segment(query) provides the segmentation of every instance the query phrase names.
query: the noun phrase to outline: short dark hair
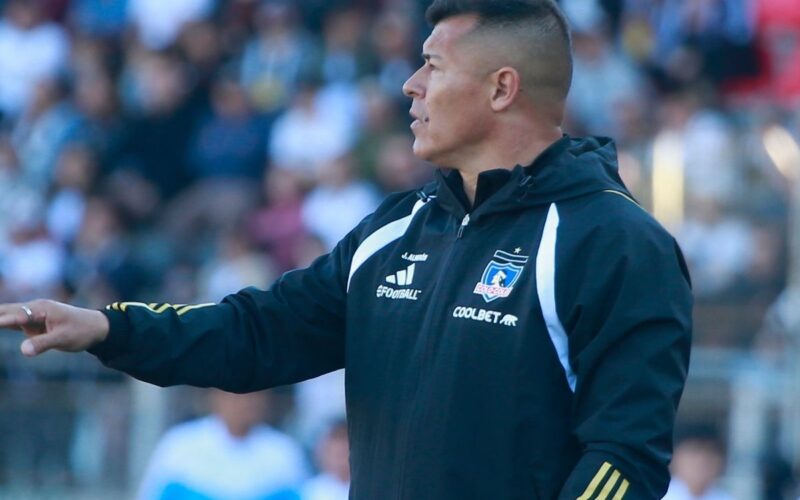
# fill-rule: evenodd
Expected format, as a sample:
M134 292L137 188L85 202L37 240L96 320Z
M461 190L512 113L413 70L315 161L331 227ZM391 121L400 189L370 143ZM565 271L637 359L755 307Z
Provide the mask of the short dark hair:
M510 24L531 19L551 20L556 22L567 40L569 37L569 28L565 17L555 2L551 0L434 0L426 12L426 19L432 26L447 18L463 14L476 14L482 24Z
M475 15L478 20L476 31L496 30L501 32L508 31L524 34L526 46L531 52L531 61L547 65L538 69L538 74L548 75L544 84L552 89L556 97L564 99L568 93L572 77L571 33L566 18L554 0L434 0L426 12L426 19L433 26L446 19L460 15Z

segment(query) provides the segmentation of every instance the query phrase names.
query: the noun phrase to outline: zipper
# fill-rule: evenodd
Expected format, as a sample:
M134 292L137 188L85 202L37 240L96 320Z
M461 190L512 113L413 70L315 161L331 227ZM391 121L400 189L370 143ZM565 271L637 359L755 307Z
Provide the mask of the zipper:
M436 283L431 292L431 296L435 300L439 295L439 291L443 285L444 275L456 251L456 248L466 228L470 222L470 214L467 213L463 218L456 232L456 237L452 242L440 266L440 271L437 277ZM423 386L422 382L424 378L431 369L430 361L432 346L434 339L429 337L425 342L422 366L418 374L416 390L421 391ZM403 439L403 449L409 453L409 443L413 434L415 434L415 421L417 412L412 409L406 433ZM402 495L406 487L406 466L404 461L400 469L399 494ZM436 312L441 305L439 301L431 305L430 311ZM424 323L429 323L426 315Z
M467 213L462 220L461 224L457 232L457 236L456 239L461 239L463 235L465 228L469 225L470 219L470 215L471 214Z

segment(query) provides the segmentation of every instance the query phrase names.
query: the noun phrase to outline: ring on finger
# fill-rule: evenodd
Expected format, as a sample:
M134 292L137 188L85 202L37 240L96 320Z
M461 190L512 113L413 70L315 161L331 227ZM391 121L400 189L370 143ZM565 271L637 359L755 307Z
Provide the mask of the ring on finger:
M33 322L34 318L33 312L32 311L28 306L24 305L23 305L19 307L21 307L25 313L27 317L27 322L29 323Z

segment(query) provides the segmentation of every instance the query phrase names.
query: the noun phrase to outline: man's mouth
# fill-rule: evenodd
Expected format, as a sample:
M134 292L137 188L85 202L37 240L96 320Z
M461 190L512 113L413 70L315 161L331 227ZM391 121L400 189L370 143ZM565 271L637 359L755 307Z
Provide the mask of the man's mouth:
M413 114L411 114L412 118L414 118L414 120L411 125L412 129L413 128L429 123L430 119L426 116L420 116Z

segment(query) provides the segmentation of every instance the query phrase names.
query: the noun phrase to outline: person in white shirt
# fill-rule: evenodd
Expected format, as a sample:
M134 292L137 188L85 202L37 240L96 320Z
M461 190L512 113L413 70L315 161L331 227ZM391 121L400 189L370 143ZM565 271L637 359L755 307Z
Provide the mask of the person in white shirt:
M211 393L212 415L176 426L165 434L152 456L138 495L139 500L217 499L222 500L259 500L295 489L308 475L308 468L302 449L289 437L263 423L267 401L267 393L233 394L216 390Z
M32 97L37 84L48 78L55 77L64 67L64 63L68 58L70 48L68 38L62 27L54 23L44 21L39 3L25 0L11 0L5 5L0 23L0 113L15 118L25 109Z
M349 451L347 425L343 419L332 424L319 442L316 448L316 457L320 473L305 483L300 490L300 500L348 500L350 478L349 457Z
M328 250L332 250L341 239L367 215L377 207L380 201L380 196L376 188L369 182L358 180L355 174L353 160L351 154L346 154L320 167L318 171L318 185L307 195L302 208L302 217L307 228L322 240Z
M172 0L168 2L161 0L129 0L127 13L129 22L136 28L139 39L147 47L154 50L160 50L169 47L179 35L182 29L186 24L203 19L212 12L216 4L216 0Z
M721 444L712 431L706 430L698 430L683 437L677 445L674 451L672 466L672 478L666 495L663 500L733 500L732 496L722 489L717 483L722 473L724 465L724 453Z

